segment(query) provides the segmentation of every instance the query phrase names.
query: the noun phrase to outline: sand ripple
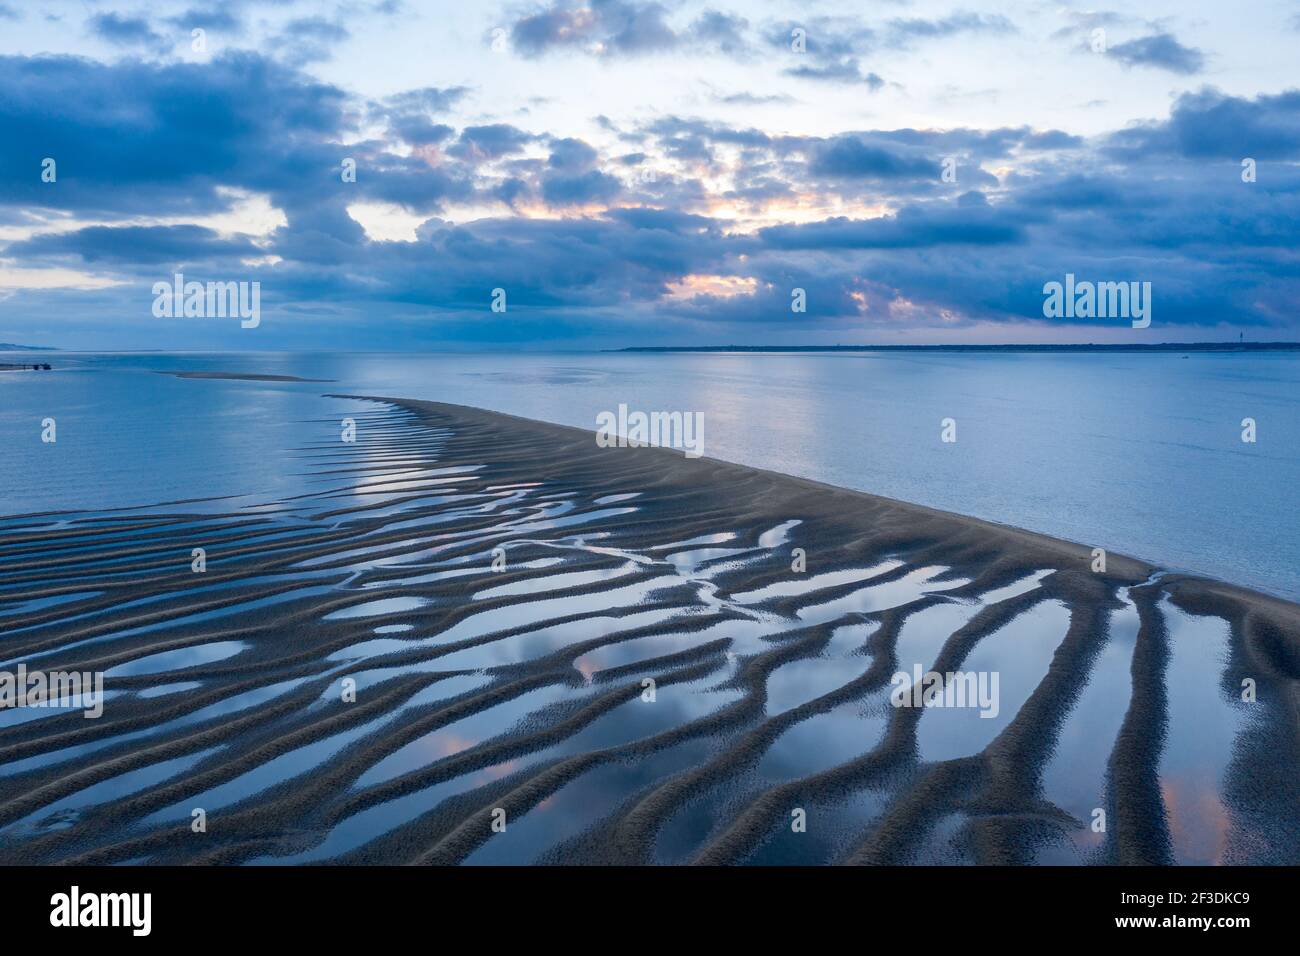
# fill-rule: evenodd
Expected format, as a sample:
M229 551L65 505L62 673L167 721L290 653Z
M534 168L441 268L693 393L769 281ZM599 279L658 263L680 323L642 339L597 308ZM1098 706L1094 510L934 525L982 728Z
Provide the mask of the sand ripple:
M1298 862L1300 645L1295 607L1223 585L1175 575L1114 555L1107 574L1092 573L1090 548L764 472L650 449L597 449L590 434L454 406L375 400L352 445L323 439L303 447L304 495L227 509L183 503L105 513L0 518L0 667L104 672L107 695L101 719L56 709L0 709L0 862L365 862L444 863ZM890 704L892 674L922 670L998 672L1001 710L900 708ZM1244 678L1255 682L1257 701L1239 699ZM206 833L191 830L194 809L206 812ZM196 548L206 553L206 571L190 569ZM795 548L806 551L807 571L793 570Z

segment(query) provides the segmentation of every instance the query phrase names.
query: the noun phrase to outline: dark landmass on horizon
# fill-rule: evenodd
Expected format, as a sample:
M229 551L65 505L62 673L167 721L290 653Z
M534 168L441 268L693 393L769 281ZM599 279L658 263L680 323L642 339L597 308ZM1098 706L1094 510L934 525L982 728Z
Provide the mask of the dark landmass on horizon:
M631 352L867 352L894 351L973 352L1157 352L1300 351L1300 342L1228 343L1086 344L957 344L925 345L920 344L807 346L754 346L732 345L708 346L635 346L604 351Z
M332 382L336 380L306 378L290 375L246 373L238 373L219 371L173 371L159 370L156 374L164 374L185 379L216 379L273 382Z
M11 343L0 343L0 352L11 351L57 351L58 349L52 347L40 346L28 346Z

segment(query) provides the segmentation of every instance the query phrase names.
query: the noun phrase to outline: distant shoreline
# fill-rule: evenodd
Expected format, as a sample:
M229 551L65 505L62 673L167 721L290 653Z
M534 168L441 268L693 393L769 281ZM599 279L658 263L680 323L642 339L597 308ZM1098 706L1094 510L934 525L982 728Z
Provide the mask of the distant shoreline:
M335 380L306 378L290 375L247 373L237 373L218 371L178 371L156 370L158 374L163 374L185 379L213 379L270 382L331 382Z
M958 344L926 345L917 344L830 346L803 345L799 346L755 346L733 345L707 346L637 346L605 350L609 352L729 352L774 353L828 352L851 353L897 351L908 352L1081 352L1154 352L1158 353L1223 352L1283 352L1300 351L1300 342L1242 343L1081 344Z

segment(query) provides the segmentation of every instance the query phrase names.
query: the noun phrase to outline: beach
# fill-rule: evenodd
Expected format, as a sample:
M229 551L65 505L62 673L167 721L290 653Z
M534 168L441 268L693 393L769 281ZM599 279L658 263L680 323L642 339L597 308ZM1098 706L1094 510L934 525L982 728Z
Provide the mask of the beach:
M0 728L0 863L708 863L1295 863L1300 861L1300 608L1284 599L1108 552L1101 570L1094 547L770 471L659 448L599 447L592 431L468 407L400 398L366 397L349 442L328 422L296 454L311 492L228 508L175 501L87 515L48 512L0 519L3 667L104 673L104 713L6 710ZM898 706L890 692L915 672L999 674L998 707Z

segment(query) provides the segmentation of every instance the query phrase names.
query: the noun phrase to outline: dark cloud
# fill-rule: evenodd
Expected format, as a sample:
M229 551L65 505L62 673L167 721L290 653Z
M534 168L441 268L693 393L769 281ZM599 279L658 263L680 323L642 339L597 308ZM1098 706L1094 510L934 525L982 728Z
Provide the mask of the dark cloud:
M1200 50L1182 45L1171 33L1158 33L1125 42L1109 47L1108 52L1126 66L1143 66L1161 69L1178 74L1190 75L1202 72L1205 65L1205 56Z
M397 156L382 150L376 149L363 153L356 186L357 198L366 198L394 204L413 212L431 214L440 211L446 203L472 201L484 190L484 184L475 182L473 165L463 166L456 163L432 164L421 156ZM345 197L332 194L331 199L340 205ZM337 164L330 173L337 179Z
M455 134L454 128L446 124L434 123L421 116L404 115L390 118L388 128L392 134L413 146L423 146L441 144Z
M907 128L887 131L877 131L870 134L875 140L909 146L926 147L935 155L941 154L966 153L985 159L1006 158L1018 150L1054 150L1078 148L1084 144L1083 138L1058 130L1035 130L1027 126L986 129L959 128L947 130L920 130Z
M540 179L542 197L548 205L559 208L610 202L622 192L622 184L620 180L595 168L599 155L587 142L574 138L563 138L552 141L551 152L546 164L548 170Z
M664 117L642 126L639 133L658 150L674 158L719 169L732 157L737 187L727 195L737 198L789 195L799 186L856 200L879 192L882 183L887 183L897 198L932 190L946 160L955 162L960 182L967 187L996 187L997 179L981 167L984 162L1035 153L1065 151L1082 147L1083 139L1057 130L1035 130L1031 128L859 131L826 138L771 135L759 129L735 127L699 119Z
M835 218L817 223L768 227L759 234L767 247L779 249L888 249L947 246L956 244L999 245L1022 242L1026 234L1014 213L992 207L976 192L976 199L963 198L937 207L905 206L897 214L866 220Z
M160 34L154 31L147 20L141 17L124 16L111 11L93 15L87 22L90 32L97 37L115 45L125 47L140 47L162 52L169 45L168 41Z
M1041 132L1029 132L1021 142L1027 149L1048 150L1056 150L1077 148L1082 145L1084 141L1081 137L1058 130L1050 130Z
M741 60L752 60L761 45L790 50L793 30L802 31L810 62L790 68L801 75L840 82L850 81L870 82L874 74L858 70L858 54L870 46L875 33L851 18L817 17L805 22L752 24L744 15L705 8L692 21L675 26L670 21L670 6L642 0L557 0L544 8L520 17L510 25L509 32L513 48L524 56L537 57L556 51L574 51L603 57L632 56L676 50L717 54ZM992 29L1001 18L973 18L968 25L964 15L954 15L954 20L969 29ZM901 30L920 30L919 26L904 25Z
M884 80L877 73L862 70L857 59L852 57L847 57L842 59L817 65L800 65L786 70L786 75L796 78L838 83L864 84L872 90L877 90L884 85Z
M1115 133L1108 138L1107 146L1114 155L1131 160L1157 155L1174 155L1194 159L1215 158L1239 162L1243 158L1295 160L1300 154L1300 89L1274 95L1262 94L1252 99L1232 96L1208 88L1179 96L1167 120L1135 126Z
M872 52L879 45L876 31L854 18L817 16L801 21L787 21L768 26L765 31L766 42L774 49L819 59L823 58L833 60Z
M794 98L784 94L774 94L758 95L745 91L729 94L715 95L717 102L732 105L756 106L777 103L787 103L794 102Z
M1157 323L1297 328L1294 303L1300 292L1294 256L1300 228L1300 91L1242 99L1207 89L1178 98L1167 117L1087 140L1058 129L847 130L834 136L797 136L672 114L620 130L608 123L599 140L540 135L503 123L457 127L446 113L467 94L460 87L413 90L379 101L360 101L282 61L233 52L204 63L97 62L73 57L0 57L0 124L11 146L0 152L0 221L39 228L43 212L111 223L47 232L0 248L0 256L17 266L78 265L134 284L114 297L73 291L19 291L5 301L9 315L85 314L87 308L148 309L148 286L179 266L197 275L261 280L267 316L321 316L381 339L388 324L401 324L411 336L554 335L628 328L742 329L787 313L792 285L809 290L809 330L927 322L1041 321L1042 284L1070 272L1086 278L1153 282ZM233 194L259 194L284 215L285 224L258 238L215 232L197 220L230 209ZM424 218L414 242L376 241L347 211L360 201L398 204ZM805 209L863 209L855 214L747 231L725 217L744 207L770 221L795 202ZM742 295L681 295L689 276L731 276ZM511 321L479 330L495 287L508 290ZM459 209L497 204L497 212L463 225L444 221ZM1242 183L1239 162L1248 155L1260 161L1258 182ZM41 158L58 158L58 183L40 182ZM339 180L344 157L357 162L357 182ZM956 159L957 183L940 180L945 158ZM140 226L144 217L194 223ZM536 216L538 202L556 211L550 219Z
M669 20L670 8L662 3L636 0L554 0L550 4L519 17L508 28L514 49L526 57L537 57L562 49L605 57L637 55L675 50L718 54L741 60L752 60L762 45L797 58L781 66L785 76L824 83L851 84L878 91L886 81L868 65L868 56L882 49L906 49L915 42L971 33L1013 33L1017 28L1004 15L957 12L938 19L894 18L877 30L863 25L858 18L843 16L814 16L801 21L765 22L756 26L738 14L707 8L688 24L676 28Z
M700 15L691 25L689 32L699 43L718 52L736 57L748 56L752 51L752 45L747 37L750 22L741 16L710 10Z
M539 56L556 49L583 49L603 55L629 54L634 55L670 49L678 44L679 38L665 20L667 8L658 3L630 2L626 0L591 0L586 4L558 2L536 13L522 17L511 26L510 35L514 49L526 56Z
M1017 32L1016 27L1007 17L997 14L988 15L968 12L959 12L940 19L898 18L888 21L885 41L889 46L904 47L918 39L933 39L973 33L1006 34Z
M860 61L863 55L874 50L878 45L877 32L855 20L839 17L815 17L802 22L790 21L769 27L766 31L766 43L787 59L784 74L791 77L816 81L867 86L872 91L884 86L884 80L876 73L864 68Z
M860 177L879 178L924 177L934 179L939 173L938 165L926 157L916 154L907 155L896 148L890 148L852 135L836 137L818 146L808 168L814 175L850 178Z
M618 196L622 189L622 184L617 178L597 170L591 170L578 174L559 174L547 175L542 178L542 195L549 206L561 207L608 202Z
M491 161L518 152L534 139L532 135L509 124L491 124L464 128L455 144L447 150L450 155L471 162Z
M166 22L188 34L193 29L201 29L214 33L235 36L244 33L244 25L242 20L230 7L214 6L207 8L195 7L171 18Z
M260 256L263 252L247 238L223 238L210 229L192 225L142 227L136 226L93 226L67 233L47 234L8 246L5 254L51 260L74 258L90 264L109 263L127 266L133 270L140 266L151 267L159 264L182 265L189 262Z
M270 42L277 55L286 62L296 66L330 59L333 54L333 47L349 39L351 34L341 23L321 16L309 16L294 19L288 22Z
M386 107L395 111L408 112L419 111L437 113L447 112L461 102L470 90L463 85L443 88L426 87L404 91L389 97L384 102Z
M435 122L432 117L449 111L469 93L467 87L458 86L446 88L428 87L406 91L386 98L382 102L369 104L369 113L372 118L386 122L390 134L413 146L424 146L440 144L448 140L456 132L452 127L441 122Z
M205 63L152 64L130 59L110 65L71 56L0 57L0 125L13 147L0 151L0 204L71 210L86 214L205 214L229 207L218 187L230 187L281 195L303 190L315 169L327 176L345 153L331 145L351 131L342 91L252 53L229 53ZM41 183L39 173L44 156L57 160L58 183Z
M1015 26L1005 16L964 13L953 13L942 19L898 18L889 20L879 29L864 27L858 21L840 17L815 17L803 23L787 22L768 32L768 43L775 48L790 52L806 61L787 67L784 72L791 77L816 81L866 86L874 92L885 85L885 80L876 72L863 65L863 59L879 51L908 49L916 42L973 33L1007 34L1016 32Z
M586 142L575 138L563 138L552 141L551 153L548 159L548 166L555 170L568 171L582 171L592 168L598 159L598 152Z
M642 129L664 142L685 138L697 138L708 142L753 147L773 146L777 142L767 133L754 127L740 128L703 120L670 116L653 121Z
M677 44L678 38L671 28L663 21L668 9L657 3L640 4L620 2L616 0L593 0L592 7L598 11L609 32L604 41L607 49L623 53L636 54L669 49Z
M513 25L510 32L514 49L526 56L539 56L555 48L568 47L590 43L594 36L596 20L589 10L557 7L522 18Z

